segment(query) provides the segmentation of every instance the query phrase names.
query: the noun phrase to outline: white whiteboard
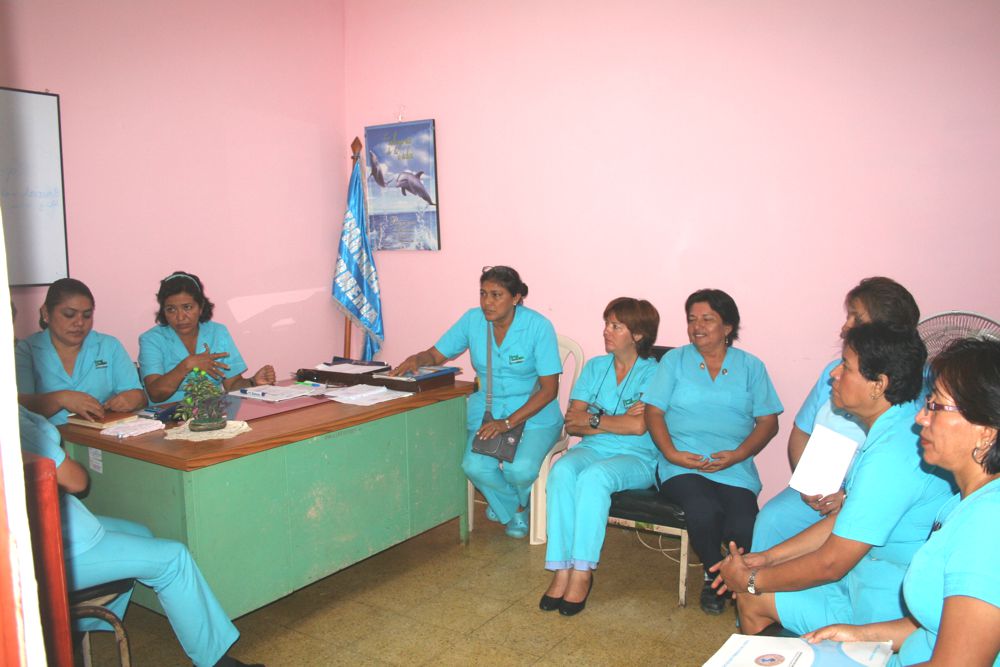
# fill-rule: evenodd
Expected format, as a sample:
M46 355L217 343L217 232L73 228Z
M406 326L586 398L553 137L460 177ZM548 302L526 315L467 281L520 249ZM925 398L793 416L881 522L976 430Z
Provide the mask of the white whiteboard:
M11 285L44 285L68 276L68 261L60 131L59 96L52 94L0 88L0 204L7 255L8 280Z

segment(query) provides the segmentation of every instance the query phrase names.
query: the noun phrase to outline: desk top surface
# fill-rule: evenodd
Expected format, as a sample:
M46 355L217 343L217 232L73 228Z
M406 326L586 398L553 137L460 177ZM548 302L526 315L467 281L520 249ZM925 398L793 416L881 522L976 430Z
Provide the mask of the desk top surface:
M323 398L315 398L315 404L249 421L252 431L230 439L194 442L183 440L167 440L163 430L126 439L103 436L95 429L69 424L59 427L66 441L95 448L183 471L195 470L331 432L340 430L472 393L474 385L470 382L456 382L455 385L417 393L411 396L370 406L355 406L340 403Z

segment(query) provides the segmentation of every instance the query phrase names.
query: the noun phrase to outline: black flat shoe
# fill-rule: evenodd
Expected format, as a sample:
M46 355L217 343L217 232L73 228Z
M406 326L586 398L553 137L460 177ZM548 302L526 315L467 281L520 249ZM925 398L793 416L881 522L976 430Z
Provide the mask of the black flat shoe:
M711 585L712 582L705 580L700 596L700 606L702 611L711 615L720 615L724 612L726 603L726 597L718 595Z
M543 594L539 603L539 608L543 611L554 611L560 608L563 598L561 597L554 597Z
M559 611L562 616L572 616L577 614L583 610L589 597L593 584L593 575L592 575L585 598L578 602L570 602L563 599L559 606Z

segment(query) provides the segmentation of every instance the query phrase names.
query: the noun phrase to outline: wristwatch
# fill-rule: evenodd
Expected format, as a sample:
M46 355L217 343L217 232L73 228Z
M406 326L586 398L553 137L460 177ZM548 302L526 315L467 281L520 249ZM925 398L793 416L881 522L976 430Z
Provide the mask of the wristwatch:
M591 415L589 421L589 426L594 429L600 428L599 427L602 417L602 413L599 412Z
M757 568L750 571L750 573L747 584L747 592L752 595L760 595L756 588L756 576L758 572Z

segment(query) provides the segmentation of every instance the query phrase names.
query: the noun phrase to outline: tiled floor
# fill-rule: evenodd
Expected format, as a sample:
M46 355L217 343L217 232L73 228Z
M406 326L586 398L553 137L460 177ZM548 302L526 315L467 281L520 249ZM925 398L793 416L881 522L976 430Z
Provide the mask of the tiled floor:
M635 532L610 527L592 594L584 612L571 618L540 611L537 604L551 577L543 568L545 548L505 537L501 526L487 521L479 504L476 527L467 546L459 543L457 519L331 576L235 621L243 636L231 652L244 661L266 663L269 667L347 665L701 665L735 629L733 610L714 618L699 611L700 568L690 568L687 608L677 607L678 564L639 544ZM133 646L133 661L138 667L189 665L164 617L132 604L125 620ZM94 639L95 665L116 665L109 636L104 633ZM676 548L679 541L664 537L663 547ZM643 539L655 545L657 537L644 532Z

